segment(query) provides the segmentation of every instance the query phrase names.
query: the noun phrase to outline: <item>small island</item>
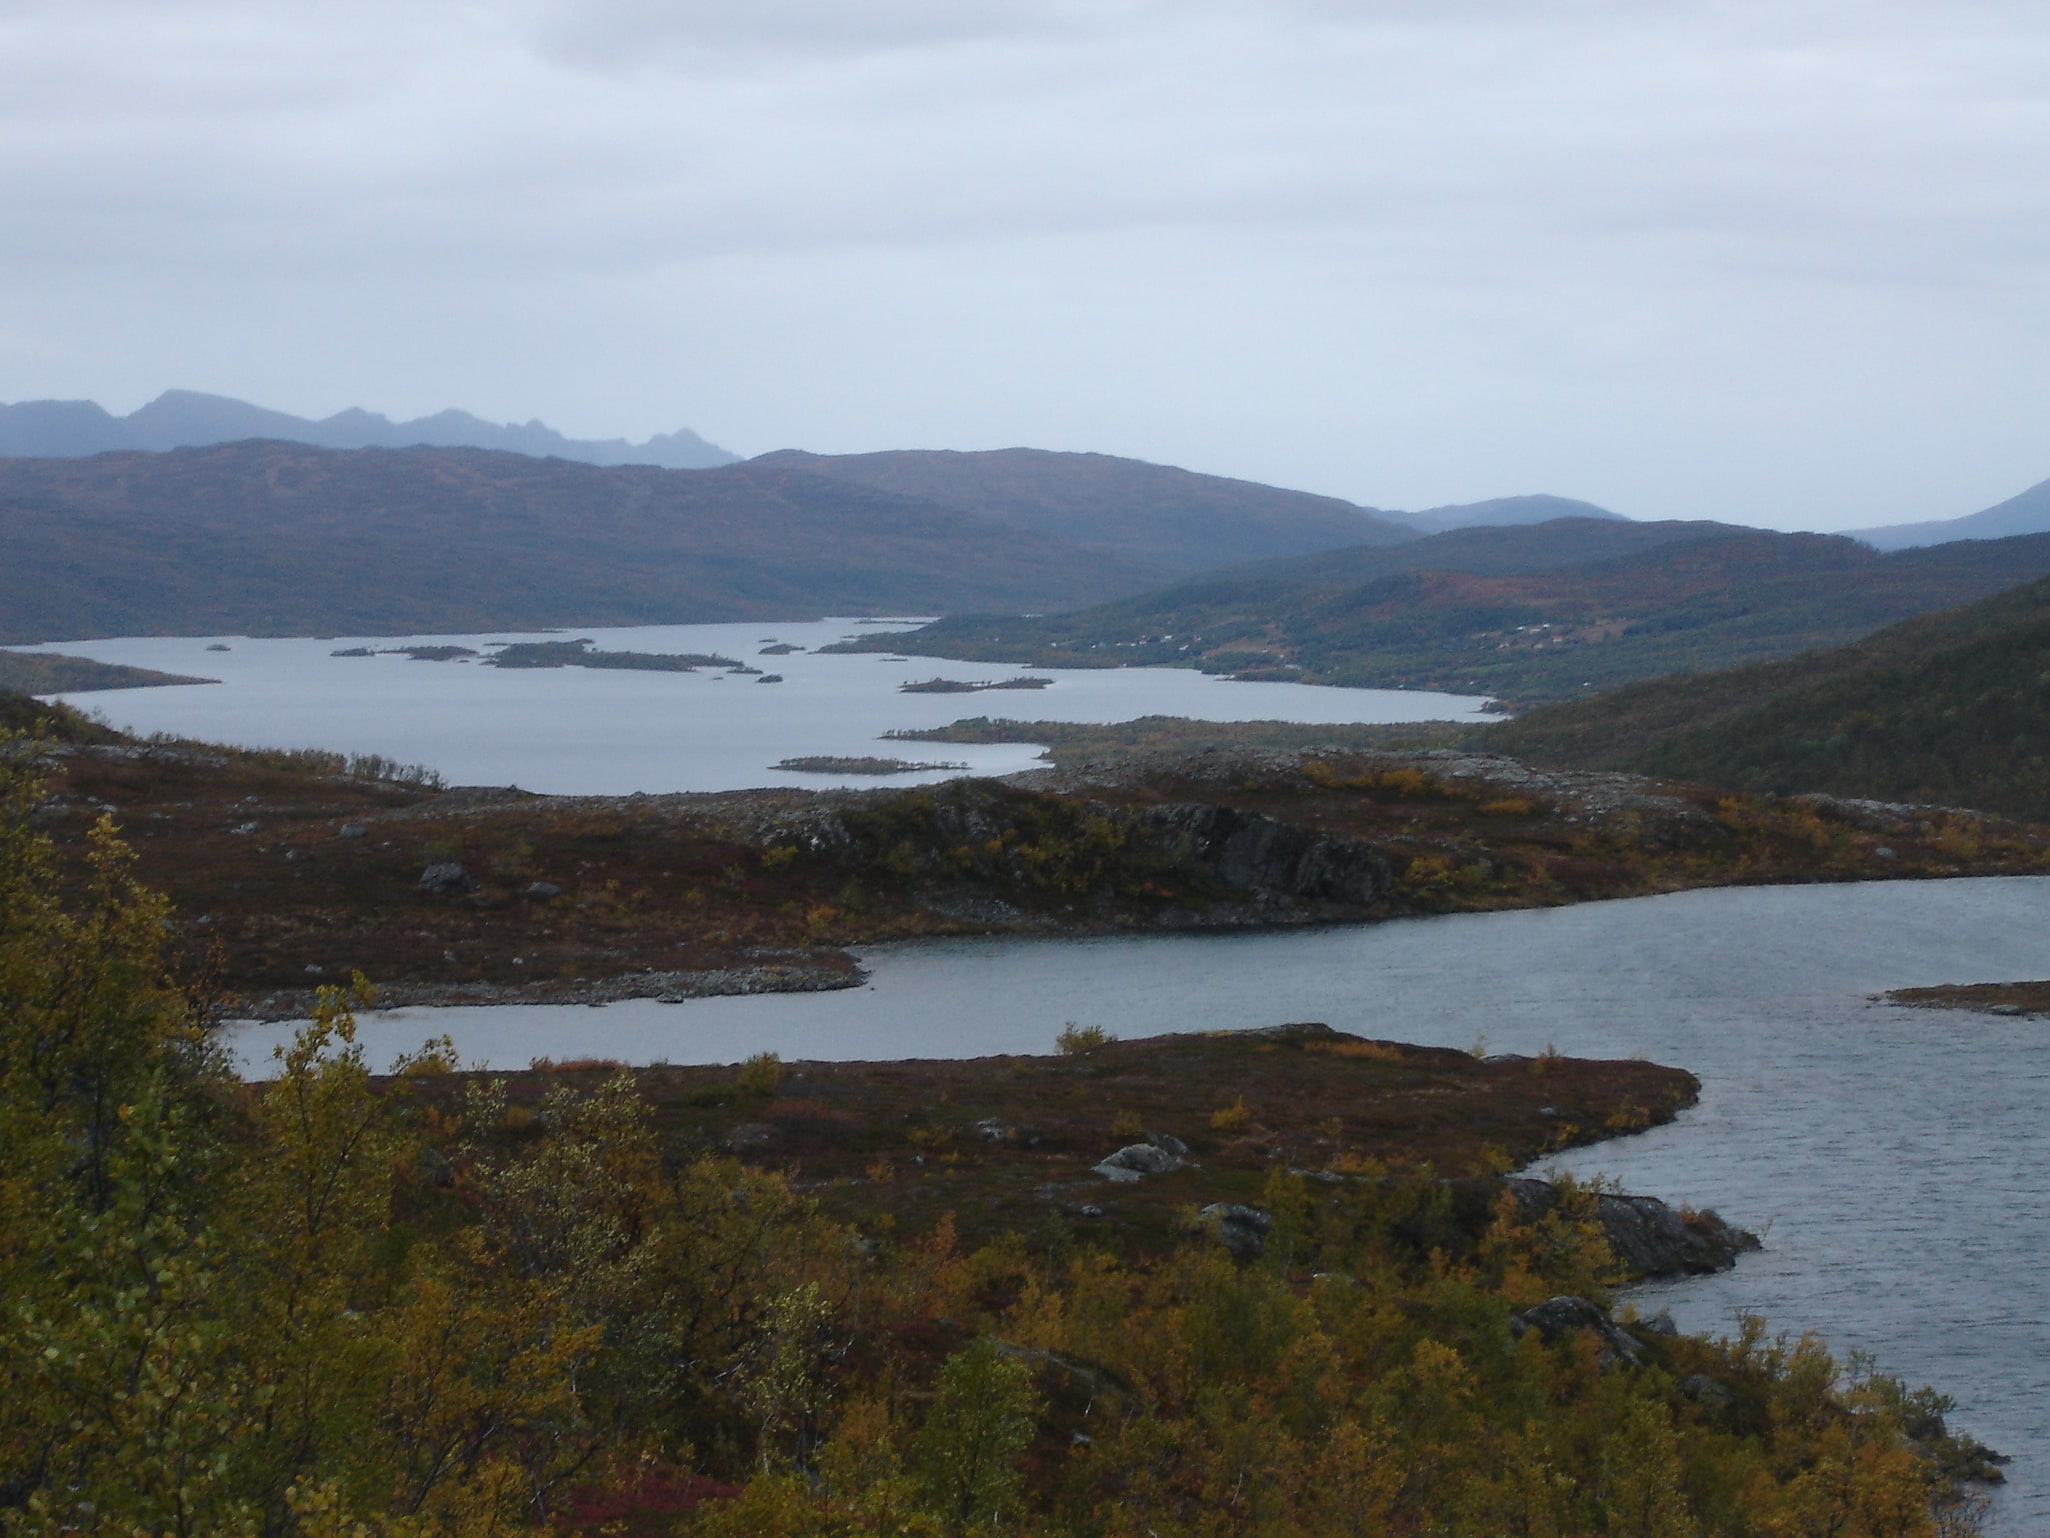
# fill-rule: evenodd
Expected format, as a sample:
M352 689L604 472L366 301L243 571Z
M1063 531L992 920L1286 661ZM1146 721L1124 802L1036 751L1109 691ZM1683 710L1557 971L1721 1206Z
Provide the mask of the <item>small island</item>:
M424 645L378 648L363 646L339 649L329 653L334 657L369 657L379 655L402 655L417 661L444 662L469 659L481 655L475 649L453 644L429 644Z
M715 654L675 654L595 650L592 639L581 638L569 641L508 643L498 648L488 665L509 669L536 669L569 667L649 671L692 672L702 668L720 668L732 673L752 675L760 671L736 659Z
M885 776L934 771L967 772L971 766L964 762L940 761L911 761L889 757L813 755L787 758L776 763L773 768L790 772L824 774L851 774Z
M1046 677L1032 676L1021 676L997 681L976 681L956 680L937 677L928 680L901 684L899 692L910 694L963 694L1003 690L1037 690L1050 687L1055 680Z

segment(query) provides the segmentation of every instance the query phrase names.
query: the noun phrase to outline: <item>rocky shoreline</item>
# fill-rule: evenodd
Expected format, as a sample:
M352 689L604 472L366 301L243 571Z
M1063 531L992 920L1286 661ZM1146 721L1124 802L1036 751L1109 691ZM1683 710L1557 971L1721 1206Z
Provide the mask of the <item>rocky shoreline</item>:
M373 1002L359 1008L371 1012L421 1007L557 1005L599 1006L643 998L671 1004L699 998L776 993L809 993L859 987L868 975L857 966L829 966L803 960L687 971L646 971L594 979L545 979L513 984L484 981L406 982L377 986ZM236 1020L276 1022L308 1018L318 989L309 987L279 990L246 1000L231 1011Z
M2003 1016L2050 1017L2050 981L2035 980L1996 983L1952 984L1897 989L1878 996L1886 1002L1907 1007L1946 1009Z

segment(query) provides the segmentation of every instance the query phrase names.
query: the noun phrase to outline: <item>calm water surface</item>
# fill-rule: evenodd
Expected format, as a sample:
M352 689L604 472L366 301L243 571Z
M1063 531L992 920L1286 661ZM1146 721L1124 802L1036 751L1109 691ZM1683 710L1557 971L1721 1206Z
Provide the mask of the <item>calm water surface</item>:
M830 621L648 627L442 636L307 639L149 638L53 643L38 649L219 680L214 684L60 695L127 730L176 734L242 745L374 753L435 768L452 784L508 784L558 794L709 791L781 785L906 784L947 777L943 774L850 777L776 771L777 761L802 756L875 756L969 764L977 774L1002 775L1036 766L1036 746L880 742L886 730L930 728L977 715L1085 723L1116 722L1159 713L1212 721L1272 719L1314 723L1479 720L1480 698L1422 692L1237 682L1176 668L1028 670L1055 682L1037 691L906 696L899 685L938 676L973 682L1018 677L1022 667L869 654L817 655L818 645L884 628ZM424 662L397 655L334 657L336 649L454 643L482 652L494 642L589 636L601 650L723 655L784 677L777 685L716 669L676 673L567 668L503 670L472 661ZM772 641L805 648L779 657L759 654Z
M926 943L867 951L870 985L841 993L569 1008L410 1010L365 1021L366 1044L380 1057L447 1030L466 1054L517 1067L539 1054L724 1062L767 1049L791 1058L864 1058L1046 1051L1064 1021L1099 1023L1124 1036L1313 1019L1383 1038L1504 1051L1647 1057L1693 1070L1705 1084L1700 1106L1666 1129L1573 1154L1562 1166L1619 1177L1628 1188L1709 1206L1766 1236L1767 1249L1724 1276L1646 1289L1687 1328L1727 1331L1746 1309L1789 1331L1818 1330L1839 1350L1870 1350L1882 1370L1938 1386L1961 1401L1956 1422L2014 1457L1999 1530L2050 1533L2050 1199L2050 1073L2044 1065L2045 1022L1887 1007L1870 995L1901 985L2050 976L2050 878L1720 890L1562 909L1264 935ZM280 1030L250 1027L237 1042L252 1064L266 1057Z

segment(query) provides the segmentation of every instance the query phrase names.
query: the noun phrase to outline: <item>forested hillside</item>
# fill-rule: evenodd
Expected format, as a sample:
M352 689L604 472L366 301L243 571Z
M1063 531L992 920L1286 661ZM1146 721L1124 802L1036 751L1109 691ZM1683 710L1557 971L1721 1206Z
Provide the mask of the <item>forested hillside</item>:
M1215 571L1153 593L1064 614L1028 618L971 616L949 618L907 637L871 637L858 644L937 655L1051 665L1182 664L1246 677L1491 693L1518 704L1558 700L1660 674L1707 670L1843 643L1911 615L1964 603L2050 573L2050 534L1883 554L1843 537L1767 532L1711 523L1636 523L1569 518L1532 527L1464 529L1385 549L1360 549Z
M1856 643L1771 664L1639 683L1591 700L1541 709L1490 731L1490 742L1506 752L1548 763L1626 769L1749 791L1805 792L1965 806L2031 819L2050 818L2050 582L2039 581L1979 603L1891 626Z

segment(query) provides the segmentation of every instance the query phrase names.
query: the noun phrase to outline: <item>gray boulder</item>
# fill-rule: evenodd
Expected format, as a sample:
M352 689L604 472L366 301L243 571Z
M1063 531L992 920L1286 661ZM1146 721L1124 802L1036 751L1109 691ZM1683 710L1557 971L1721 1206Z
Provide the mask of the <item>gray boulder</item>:
M442 862L427 866L418 883L419 891L437 896L456 896L467 895L475 890L475 883L461 864L453 862Z
M1229 1203L1210 1203L1197 1212L1197 1226L1210 1234L1237 1258L1247 1260L1258 1258L1264 1248L1264 1240L1273 1223L1272 1214L1246 1205Z
M1592 1332L1601 1344L1601 1360L1605 1366L1617 1361L1635 1366L1643 1360L1643 1348L1598 1306L1587 1299L1573 1296L1557 1296L1522 1312L1510 1320L1511 1335L1520 1338L1533 1329L1547 1345L1571 1338L1583 1332Z
M1693 1402L1713 1409L1729 1405L1734 1397L1729 1390L1705 1373L1695 1373L1681 1379L1677 1386L1680 1393Z
M1117 1182L1134 1182L1147 1175L1163 1175L1182 1168L1186 1161L1175 1153L1150 1142L1130 1145L1115 1152L1094 1167L1095 1172Z

